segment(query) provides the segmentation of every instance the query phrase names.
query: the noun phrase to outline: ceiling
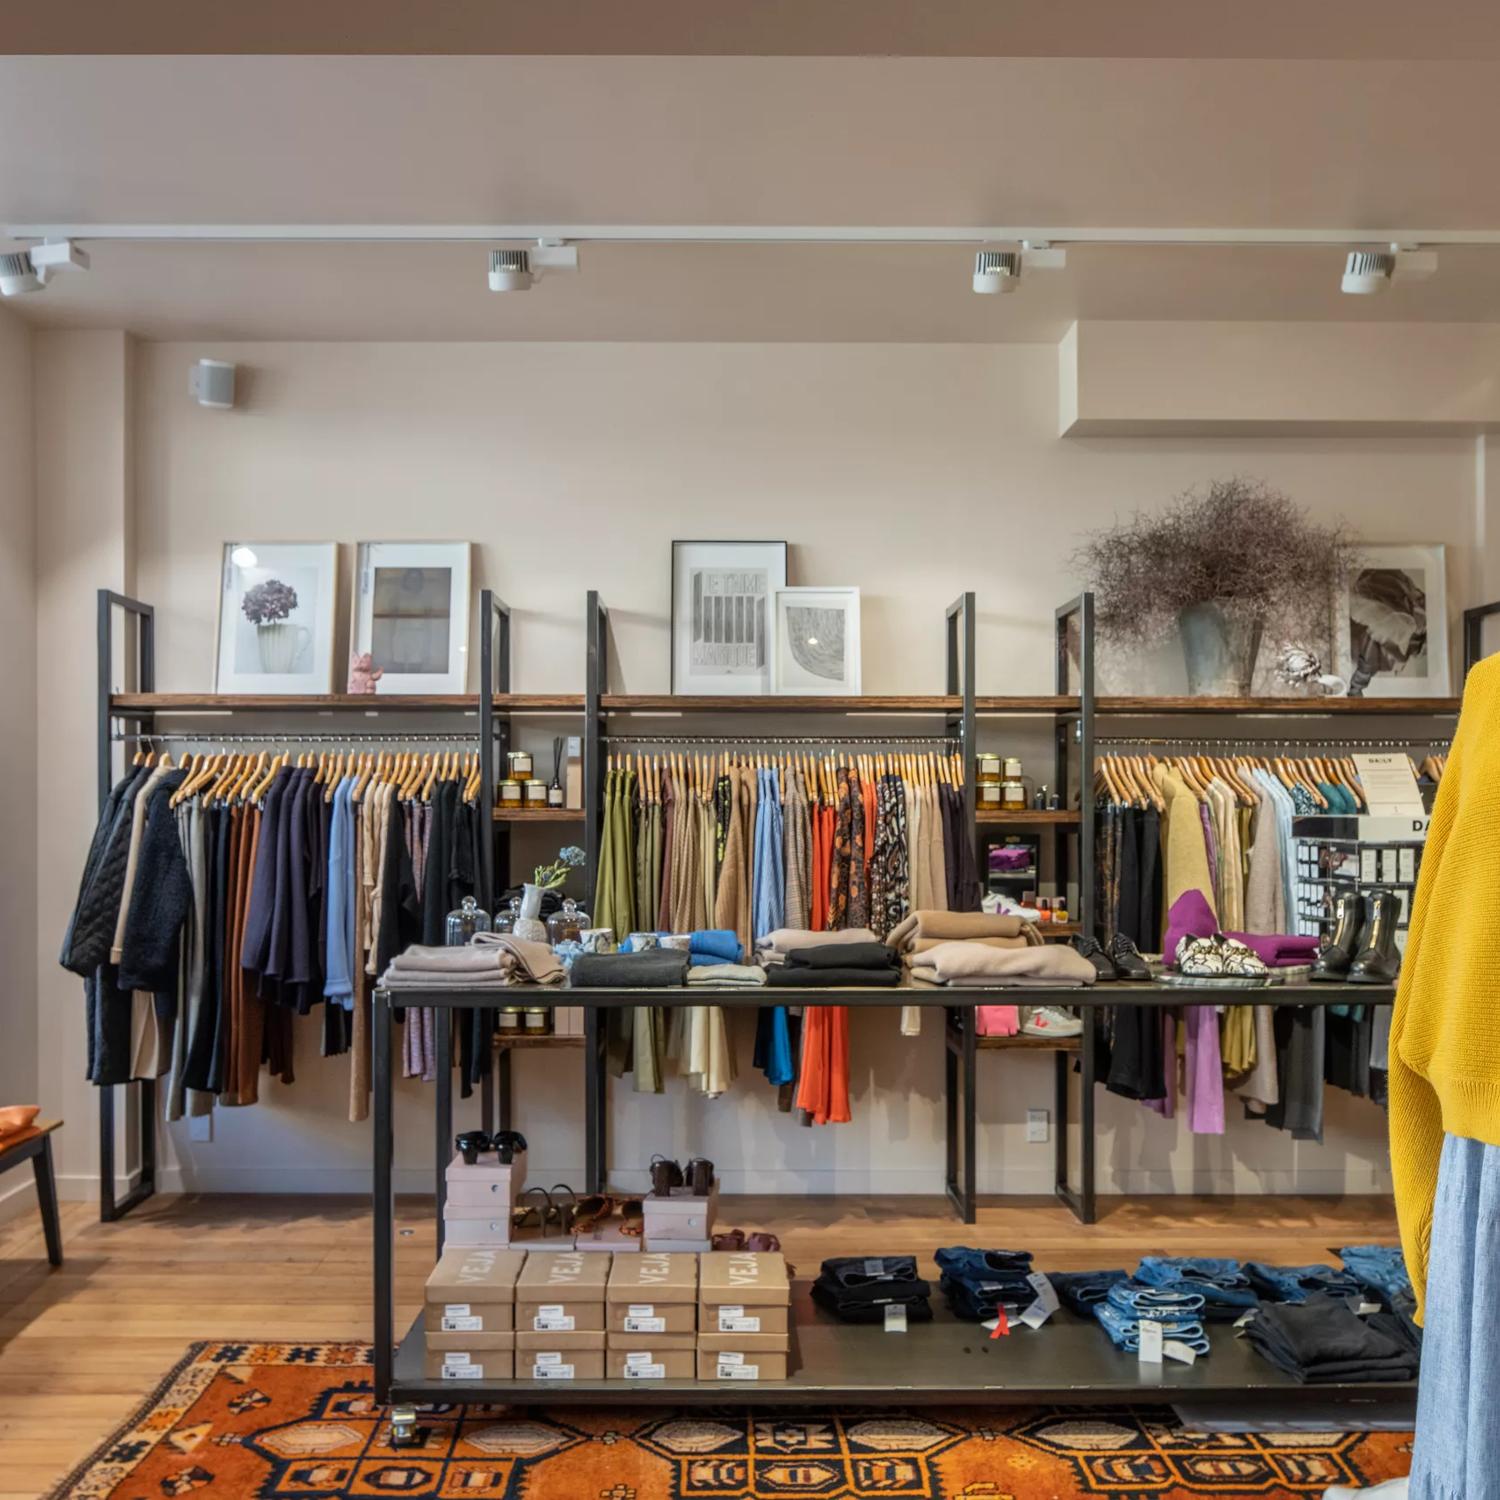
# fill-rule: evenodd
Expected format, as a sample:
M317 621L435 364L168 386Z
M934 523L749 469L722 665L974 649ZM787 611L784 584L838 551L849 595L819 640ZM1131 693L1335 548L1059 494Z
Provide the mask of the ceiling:
M1251 6L1193 0L1068 0L1064 5L1029 0L754 0L654 0L649 4L621 5L618 0L571 0L564 5L520 4L512 0L447 0L423 6L404 0L263 0L251 4L206 4L199 0L71 0L67 5L7 4L4 50L37 54L359 53L632 55L1388 58L1500 58L1500 13L1471 0L1259 0Z
M1500 62L1489 62L1477 20L1469 60L1424 62L1134 58L556 57L0 57L0 224L572 224L952 227L1006 225L1236 230L1500 230L1500 178L1490 162L1500 131ZM1053 340L1074 318L1500 320L1500 249L1444 248L1437 277L1367 300L1337 293L1340 249L1072 246L1066 271L1029 273L1016 296L979 299L967 290L971 246L584 244L581 275L544 282L524 297L486 292L481 245L126 243L90 242L95 268L5 306L38 326L121 326L148 338L498 339ZM1375 29L1398 11L1375 4Z

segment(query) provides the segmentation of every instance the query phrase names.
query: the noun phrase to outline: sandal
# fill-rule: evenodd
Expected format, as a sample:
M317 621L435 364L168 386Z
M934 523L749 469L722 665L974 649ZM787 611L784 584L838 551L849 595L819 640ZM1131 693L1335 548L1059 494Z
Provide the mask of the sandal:
M705 1158L694 1158L688 1162L682 1173L693 1196L706 1197L710 1194L714 1181L714 1164Z
M669 1197L672 1188L681 1186L684 1180L682 1168L676 1161L657 1155L650 1160L650 1178L652 1195L661 1198Z
M574 1210L572 1228L575 1235L588 1235L612 1216L616 1205L613 1197L605 1194L591 1194L578 1201Z
M579 1205L576 1195L571 1187L565 1184L555 1184L547 1193L549 1204L548 1223L556 1221L559 1225L559 1234L563 1236L571 1234ZM565 1204L557 1200L553 1195L566 1193L569 1201ZM544 1226L544 1237L547 1232Z
M554 1210L551 1198L547 1191L539 1186L534 1186L524 1190L517 1201L517 1205L512 1214L512 1229L518 1231L534 1226L545 1235L545 1225ZM533 1205L522 1207L523 1202L534 1195L539 1195L542 1201Z
M713 1251L726 1251L735 1252L745 1250L746 1242L744 1233L740 1228L716 1234L711 1239Z
M622 1220L619 1233L632 1237L640 1237L644 1230L644 1214L642 1201L638 1199L624 1201L620 1208Z

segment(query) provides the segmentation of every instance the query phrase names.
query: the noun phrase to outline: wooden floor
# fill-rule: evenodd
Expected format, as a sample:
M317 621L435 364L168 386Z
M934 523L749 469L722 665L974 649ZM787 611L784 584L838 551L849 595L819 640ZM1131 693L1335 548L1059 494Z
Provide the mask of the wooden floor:
M366 1201L181 1196L153 1199L120 1224L100 1225L94 1205L64 1205L65 1267L54 1272L47 1266L38 1219L30 1215L0 1229L0 1500L33 1500L104 1440L150 1392L191 1341L207 1339L368 1339L370 1335L370 1230ZM800 1273L811 1276L827 1254L908 1252L926 1257L943 1244L1029 1248L1042 1270L1124 1265L1147 1253L1228 1255L1290 1264L1329 1259L1329 1247L1358 1242L1396 1242L1390 1200L1270 1197L1101 1199L1101 1222L1085 1229L1049 1200L982 1207L977 1226L958 1226L940 1199L780 1199L739 1197L720 1201L721 1228L774 1229ZM402 1199L398 1212L398 1329L414 1315L434 1250L430 1200Z

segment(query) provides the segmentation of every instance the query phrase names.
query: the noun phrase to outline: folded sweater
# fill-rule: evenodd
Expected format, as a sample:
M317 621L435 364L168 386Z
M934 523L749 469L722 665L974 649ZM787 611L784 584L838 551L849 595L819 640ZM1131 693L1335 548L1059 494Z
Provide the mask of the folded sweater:
M911 968L912 978L935 983L958 983L1006 980L1093 983L1096 977L1094 966L1069 946L1058 944L1029 946L1025 948L1005 950L963 941L943 943L916 956Z
M866 927L827 931L793 928L778 928L756 939L757 953L774 962L781 962L790 951L820 946L879 941L875 933Z
M823 967L797 967L783 963L766 966L767 984L772 987L832 988L844 987L895 987L901 983L902 976L899 968Z
M682 986L689 971L689 955L681 950L659 948L631 954L581 954L574 960L570 973L570 983L573 988L646 987L667 988Z
M1033 925L1011 915L921 909L911 913L888 934L885 943L895 951L908 951L915 940L955 941L976 938L996 938L1019 939L1027 945L1040 945L1043 938Z
M786 957L786 967L793 969L813 970L837 968L881 971L899 969L899 957L879 941L875 940L870 942L798 949L792 950Z
M686 982L689 987L706 986L726 986L749 987L764 986L768 980L766 970L760 966L729 963L720 961L707 966L696 966L689 969Z

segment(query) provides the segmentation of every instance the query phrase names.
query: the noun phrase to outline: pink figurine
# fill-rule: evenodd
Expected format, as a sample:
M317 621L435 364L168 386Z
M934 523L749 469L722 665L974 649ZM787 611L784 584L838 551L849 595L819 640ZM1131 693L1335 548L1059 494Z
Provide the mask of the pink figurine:
M374 668L371 653L367 652L351 656L347 690L350 695L374 695L377 691L376 684L383 674L383 669Z

